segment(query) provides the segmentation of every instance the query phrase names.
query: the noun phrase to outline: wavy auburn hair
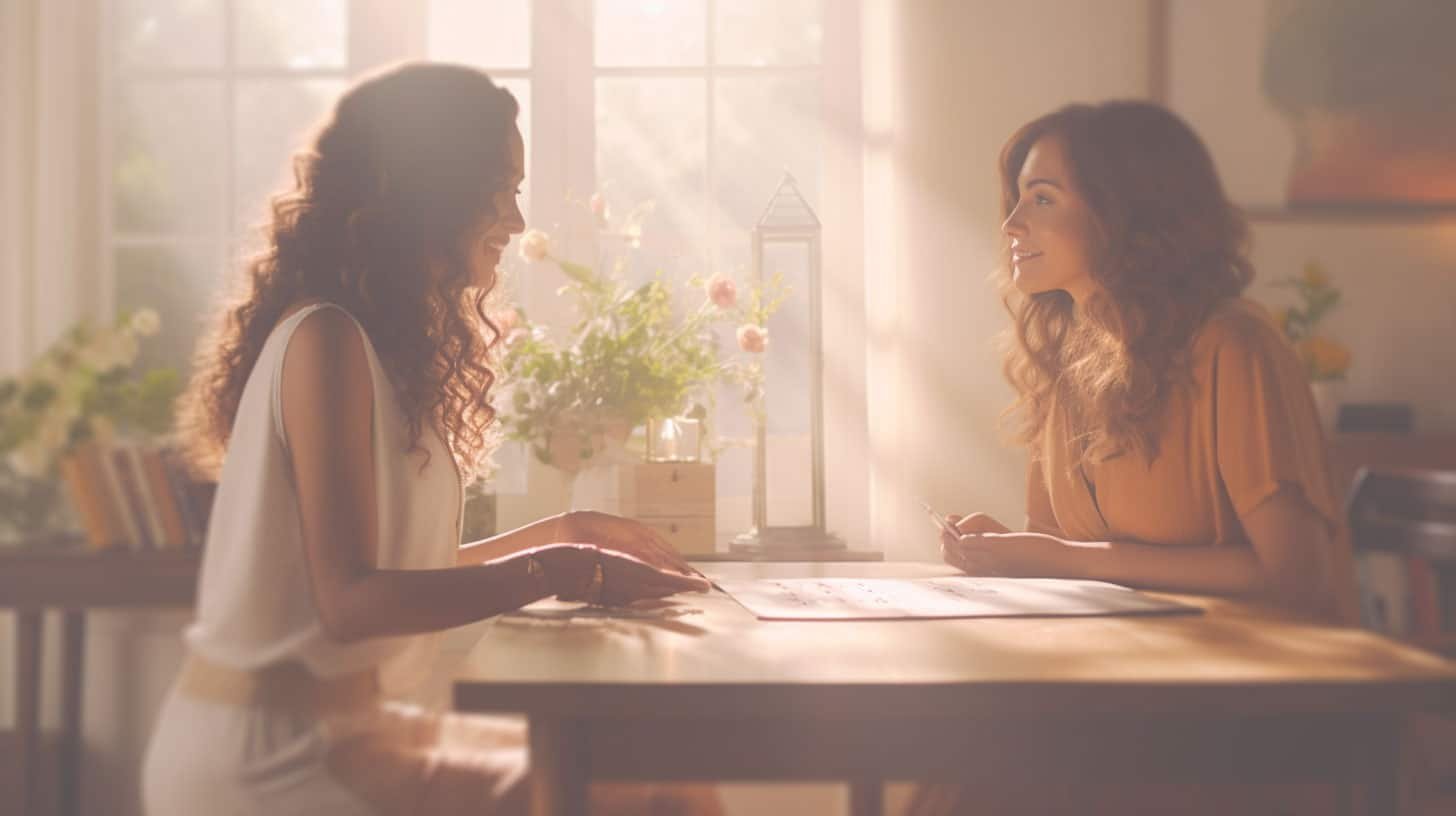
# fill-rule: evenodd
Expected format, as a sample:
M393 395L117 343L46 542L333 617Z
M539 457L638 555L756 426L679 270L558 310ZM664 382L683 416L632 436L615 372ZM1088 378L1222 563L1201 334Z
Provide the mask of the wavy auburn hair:
M294 188L271 199L271 217L264 229L266 248L248 262L241 284L220 305L212 330L199 342L194 375L179 405L179 430L190 463L204 474L217 475L245 384L270 333L289 306L303 299L320 299L343 306L359 320L374 347L408 421L411 451L425 451L418 443L427 422L437 429L465 478L478 474L493 442L489 390L496 377L486 363L500 334L484 313L487 290L472 288L465 238L478 223L494 216L493 194L512 179L510 140L518 110L516 99L481 72L461 66L416 63L400 66L365 79L342 96L307 148L293 157Z
M1019 396L1008 412L1020 418L1019 440L1034 447L1046 428L1054 394L1068 409L1084 462L1094 463L1128 451L1152 459L1158 455L1157 423L1170 391L1187 378L1187 356L1192 337L1218 302L1241 294L1254 277L1247 255L1247 225L1240 211L1226 198L1207 149L1183 121L1159 105L1134 101L1115 101L1096 105L1070 105L1022 126L1007 142L1000 156L1003 217L1009 217L1019 201L1018 176L1032 147L1041 139L1059 139L1093 221L1092 273L1097 292L1079 308L1067 292L1058 290L1031 295L1020 293L1012 282L1009 245L1004 249L1003 300L1013 320L1003 370Z

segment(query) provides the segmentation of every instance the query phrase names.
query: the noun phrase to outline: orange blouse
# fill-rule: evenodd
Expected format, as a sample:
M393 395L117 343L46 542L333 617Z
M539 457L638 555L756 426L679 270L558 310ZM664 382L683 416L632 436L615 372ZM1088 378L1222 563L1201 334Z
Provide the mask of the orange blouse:
M1281 490L1297 491L1326 521L1331 533L1317 559L1335 608L1344 620L1352 620L1355 606L1352 563L1347 540L1340 534L1341 514L1328 469L1325 441L1301 362L1261 305L1239 297L1219 305L1194 336L1191 349L1192 384L1172 390L1160 427L1158 455L1150 462L1136 455L1122 455L1081 468L1065 413L1054 402L1041 446L1034 453L1028 481L1028 526L1074 540L1128 540L1165 546L1251 546L1240 519Z

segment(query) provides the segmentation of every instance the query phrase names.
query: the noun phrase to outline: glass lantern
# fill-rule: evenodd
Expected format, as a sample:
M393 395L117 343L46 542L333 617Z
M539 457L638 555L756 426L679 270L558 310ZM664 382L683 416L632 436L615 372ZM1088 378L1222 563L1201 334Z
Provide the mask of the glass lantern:
M756 286L781 274L787 297L766 326L772 344L761 360L764 367L762 407L756 419L753 473L752 528L734 539L731 550L744 556L812 557L823 552L846 548L843 541L826 530L825 506L821 263L821 224L791 175L786 172L751 234L752 274Z

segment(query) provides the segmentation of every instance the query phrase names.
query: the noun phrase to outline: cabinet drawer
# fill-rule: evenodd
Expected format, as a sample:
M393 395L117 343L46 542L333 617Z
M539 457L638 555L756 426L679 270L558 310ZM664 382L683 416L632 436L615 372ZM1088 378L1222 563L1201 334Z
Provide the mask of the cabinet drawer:
M657 531L682 554L709 554L715 552L715 522L714 517L686 516L684 517L655 517L639 518L638 520Z
M620 496L623 513L637 518L658 517L712 517L715 512L715 468L713 464L695 463L642 463L623 468L620 472Z

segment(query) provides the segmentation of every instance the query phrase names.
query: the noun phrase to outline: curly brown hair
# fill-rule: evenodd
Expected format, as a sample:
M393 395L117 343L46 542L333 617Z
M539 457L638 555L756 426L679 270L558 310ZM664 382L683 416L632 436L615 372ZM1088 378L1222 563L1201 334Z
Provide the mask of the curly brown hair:
M1247 255L1248 229L1242 213L1226 198L1207 149L1184 121L1158 105L1136 101L1113 101L1097 105L1073 104L1026 124L1007 141L999 159L1004 217L1009 217L1019 201L1018 176L1033 145L1043 138L1059 139L1093 219L1092 275L1097 292L1080 306L1062 289L1024 296L1012 283L1009 241L1005 248L1002 275L1003 301L1012 318L1003 370L1018 396L1008 413L1020 417L1019 439L1034 449L1046 428L1054 396L1068 409L1084 462L1094 463L1131 450L1151 461L1158 454L1157 424L1171 389L1187 379L1186 357L1194 334L1219 301L1239 295L1254 278Z
M471 267L462 243L473 227L495 215L492 196L512 175L511 140L519 107L513 96L480 71L460 66L417 63L396 67L364 80L343 95L307 147L293 158L294 188L271 199L271 217L264 229L265 249L248 262L240 284L220 304L213 328L199 341L193 377L179 404L179 432L188 461L204 475L218 474L245 384L273 327L293 303L316 299L338 304L359 319L385 370L409 424L409 451L429 454L418 443L427 421L437 429L467 480L480 472L494 442L489 391L496 377L487 363L501 333L484 312L489 289L471 288Z

